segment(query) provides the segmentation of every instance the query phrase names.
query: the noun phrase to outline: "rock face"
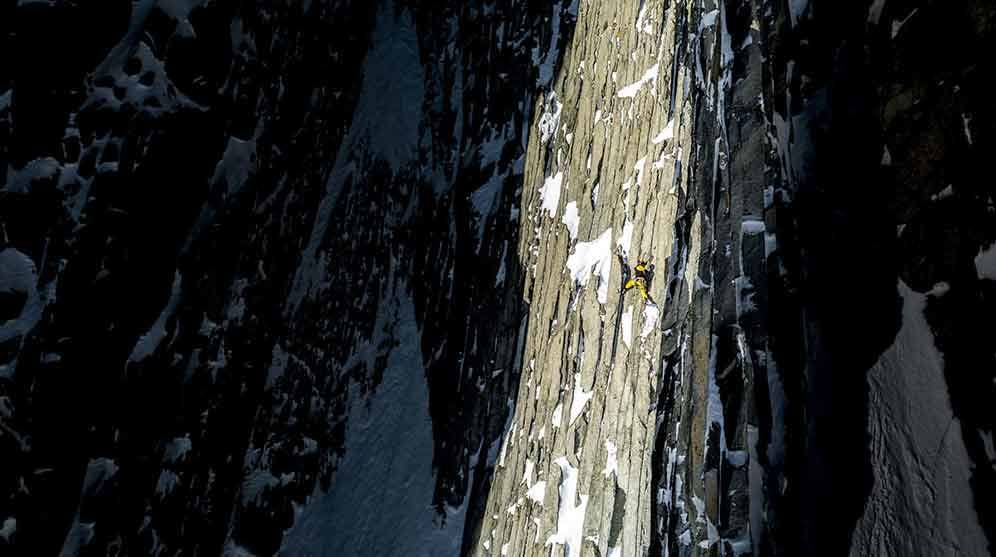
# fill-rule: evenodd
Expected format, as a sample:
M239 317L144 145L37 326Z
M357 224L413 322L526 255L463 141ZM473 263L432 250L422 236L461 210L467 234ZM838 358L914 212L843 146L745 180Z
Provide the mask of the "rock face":
M992 399L996 398L996 349L990 339L996 300L996 206L981 155L992 148L994 115L983 94L991 69L996 11L985 2L841 3L763 0L488 2L310 1L294 3L142 0L98 3L0 2L0 330L0 549L24 555L669 555L983 555L992 551L996 521ZM638 260L651 260L650 300L623 287Z

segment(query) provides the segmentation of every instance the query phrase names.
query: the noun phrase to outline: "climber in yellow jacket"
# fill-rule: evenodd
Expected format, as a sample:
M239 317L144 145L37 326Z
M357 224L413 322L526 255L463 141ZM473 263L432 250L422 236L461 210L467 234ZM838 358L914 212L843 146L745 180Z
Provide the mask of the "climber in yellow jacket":
M654 303L652 298L649 294L650 283L653 273L653 266L647 261L640 259L634 269L633 277L628 280L624 286L624 291L628 291L635 287L639 290L644 300Z

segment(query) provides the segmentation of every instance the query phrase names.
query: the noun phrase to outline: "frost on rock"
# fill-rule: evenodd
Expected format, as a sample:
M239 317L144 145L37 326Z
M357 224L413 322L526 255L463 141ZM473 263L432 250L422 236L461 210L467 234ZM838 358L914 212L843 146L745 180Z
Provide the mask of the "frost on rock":
M555 216L558 210L563 180L563 172L558 172L553 176L546 178L543 185L540 189L541 201L541 210L546 210L551 218Z
M574 200L566 204L565 213L561 222L566 225L571 240L576 239L579 226L579 216L577 204Z
M567 268L573 280L582 287L586 286L591 274L599 275L599 283L597 293L599 303L604 305L607 301L609 278L612 263L611 248L612 228L609 228L593 241L587 242L578 242L567 260Z
M578 495L578 469L572 466L567 458L562 456L553 461L561 468L562 478L559 487L559 505L557 521L557 531L547 539L546 545L560 544L565 546L564 557L580 557L582 542L582 530L585 513L588 501L588 495Z

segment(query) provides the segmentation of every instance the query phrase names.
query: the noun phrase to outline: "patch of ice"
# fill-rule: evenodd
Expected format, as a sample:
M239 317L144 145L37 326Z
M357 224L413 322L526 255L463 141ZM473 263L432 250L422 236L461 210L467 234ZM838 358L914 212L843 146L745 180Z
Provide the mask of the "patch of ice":
M599 281L597 296L599 303L604 305L607 301L609 278L612 263L611 250L612 228L608 228L595 241L585 242L578 242L569 256L566 264L572 278L576 282L582 287L586 286L591 274L599 274Z
M554 429L558 429L561 425L562 419L562 413L563 407L562 403L558 403L554 409L551 418L552 425Z

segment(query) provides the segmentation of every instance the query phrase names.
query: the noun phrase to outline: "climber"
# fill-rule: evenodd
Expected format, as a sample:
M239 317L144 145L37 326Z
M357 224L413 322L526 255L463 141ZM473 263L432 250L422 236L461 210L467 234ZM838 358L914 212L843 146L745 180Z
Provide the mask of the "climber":
M624 291L628 291L634 287L638 288L644 300L655 303L649 293L650 283L653 276L653 265L646 260L640 259L634 269L633 277L628 280L624 286Z

